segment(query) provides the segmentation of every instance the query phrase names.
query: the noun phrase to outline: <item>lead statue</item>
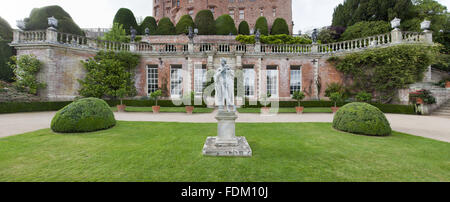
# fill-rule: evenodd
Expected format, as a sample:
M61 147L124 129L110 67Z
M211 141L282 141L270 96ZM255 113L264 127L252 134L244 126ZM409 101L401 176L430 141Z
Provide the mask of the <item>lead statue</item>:
M224 112L225 110L225 105L226 107L226 111L229 112L236 112L236 107L234 104L234 73L231 69L229 65L227 65L226 59L222 58L221 61L221 65L220 67L216 72L214 77L215 81L215 89L216 93L215 98L216 103L219 107L219 112Z

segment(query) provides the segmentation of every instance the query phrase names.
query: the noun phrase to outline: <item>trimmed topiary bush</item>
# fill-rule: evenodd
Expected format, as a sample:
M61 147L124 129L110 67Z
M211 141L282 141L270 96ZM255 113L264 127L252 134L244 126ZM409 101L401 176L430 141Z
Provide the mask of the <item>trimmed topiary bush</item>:
M201 35L215 35L216 33L214 16L212 12L209 10L202 10L198 12L195 18L195 26L198 30L198 34Z
M7 21L0 17L0 80L3 80L9 82L13 81L13 77L14 75L12 70L8 65L9 59L13 54L13 48L8 45L8 43L12 41L12 29Z
M241 35L250 35L250 30L248 22L244 21L242 21L239 25L238 29L238 33Z
M150 16L149 16L147 17L146 17L139 27L139 31L141 35L145 35L145 29L148 28L149 28L150 35L154 35L156 31L157 27L156 19Z
M30 14L29 18L24 19L26 28L26 30L43 30L48 28L48 18L54 16L58 21L58 31L65 33L68 33L78 35L84 35L83 32L77 24L73 20L69 14L62 8L59 6L46 6L48 7L37 8L33 9Z
M132 34L130 32L130 29L131 25L134 29L139 30L139 28L135 17L133 13L130 9L124 8L120 8L117 12L114 18L113 23L113 24L117 23L123 25L123 27L126 31L126 34L128 35Z
M341 131L357 134L375 136L387 136L391 135L392 131L390 124L384 114L378 108L366 103L354 102L356 103L350 103L339 109L334 118L333 125L334 128Z
M113 127L116 123L113 112L109 106L106 102L100 99L94 98L87 98L78 100L58 111L52 120L51 124L51 128L54 132L67 133L90 132L106 129Z
M11 27L7 21L0 17L0 40L12 41L13 37L13 31Z
M178 22L176 26L176 34L188 34L189 32L189 27L192 27L193 30L195 26L194 23L194 22L191 16L189 15L183 15Z
M259 28L261 34L264 35L269 35L269 31L267 19L264 17L262 16L258 18L256 22L254 30L255 32L256 33Z
M272 27L271 30L271 35L285 34L288 35L290 34L289 29L289 28L288 24L287 24L285 19L281 18L277 18L274 22Z
M218 35L229 35L230 33L233 35L237 35L237 31L233 18L231 18L231 16L227 14L226 14L217 18L216 23L215 21L216 33Z
M156 31L156 35L175 35L176 33L176 31L174 25L171 20L167 17L164 17L159 21L157 30Z

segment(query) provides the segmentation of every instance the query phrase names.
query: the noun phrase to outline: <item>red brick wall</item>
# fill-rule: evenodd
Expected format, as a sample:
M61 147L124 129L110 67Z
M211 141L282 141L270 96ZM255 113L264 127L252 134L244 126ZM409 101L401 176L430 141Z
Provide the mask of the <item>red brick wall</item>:
M290 32L292 33L293 24L292 23L292 0L236 0L232 3L228 0L191 0L192 4L189 0L180 0L180 5L178 8L176 5L177 0L154 0L154 8L153 13L157 21L164 17L169 17L176 24L181 17L181 16L189 14L190 9L194 11L193 18L195 18L196 13L201 10L214 8L214 17L216 18L224 14L230 14L230 10L234 10L234 16L236 27L244 20L248 22L252 30L254 26L257 18L261 16L261 7L263 10L263 14L267 19L270 28L272 26L273 22L276 18L284 18L290 27ZM244 10L245 14L245 18L242 21L239 17L240 10ZM275 18L273 11L274 7L276 9Z

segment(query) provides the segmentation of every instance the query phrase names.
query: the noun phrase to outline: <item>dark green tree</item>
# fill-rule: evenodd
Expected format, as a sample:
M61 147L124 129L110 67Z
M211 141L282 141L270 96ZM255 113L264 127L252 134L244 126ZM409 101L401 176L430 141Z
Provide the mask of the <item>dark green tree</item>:
M267 20L264 16L262 16L258 18L256 22L254 30L255 32L255 34L258 29L259 29L259 30L262 35L267 35L265 36L269 35L269 30Z
M195 18L195 26L198 30L198 34L201 35L214 35L216 34L215 23L214 17L212 12L209 10L202 10L198 12Z
M34 8L31 12L29 18L24 19L26 28L26 30L42 30L48 28L48 18L54 16L58 21L58 31L66 33L74 34L79 35L85 35L80 28L73 20L69 14L62 8L59 6L48 6L46 7L38 8Z
M230 15L226 14L217 18L217 19L215 23L216 33L218 35L229 35L230 33L233 35L237 35L237 30L234 21L231 17Z
M155 18L154 18L150 16L146 17L139 27L139 31L141 35L144 35L145 33L145 29L148 28L149 28L149 31L150 35L154 35L156 33L157 25Z
M287 24L285 19L281 18L276 18L271 29L271 35L285 34L288 35L290 34L289 29L289 28L288 24Z
M14 74L11 68L9 68L8 61L9 63L9 59L13 54L13 49L7 44L11 42L13 33L12 34L12 29L7 21L0 17L0 80L3 80L8 82L12 82L13 80Z
M238 32L241 35L250 35L250 30L249 25L246 21L242 21L239 25Z
M183 15L178 22L176 26L176 34L188 34L189 32L189 27L192 27L194 30L195 24L194 26L194 22L191 16L189 15Z
M137 30L139 29L136 19L133 13L130 9L124 8L120 8L117 12L114 18L113 23L114 24L118 23L119 24L123 25L123 27L126 31L126 35L130 35L130 27L132 27Z
M174 25L171 20L167 17L164 17L159 21L157 29L155 33L157 34L155 35L174 35L176 34Z
M391 29L390 23L389 23L385 21L363 21L355 24L347 28L345 32L341 35L341 40L348 40L360 38L386 33L388 33Z

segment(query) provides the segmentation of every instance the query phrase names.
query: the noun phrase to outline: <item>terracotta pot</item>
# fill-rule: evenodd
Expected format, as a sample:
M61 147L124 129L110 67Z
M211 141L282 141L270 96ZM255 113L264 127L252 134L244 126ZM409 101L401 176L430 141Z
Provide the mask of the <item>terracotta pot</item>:
M416 98L416 103L419 104L424 104L424 102L422 98Z
M304 107L296 107L296 110L297 114L302 114L304 110Z
M447 81L445 84L445 86L447 89L450 88L450 81Z
M160 111L160 106L152 106L152 110L154 114L158 114Z
M339 107L331 107L331 108L334 114L335 113L339 110Z
M192 114L194 109L194 106L186 106L185 109L186 109L186 113L188 114Z
M261 113L265 114L269 114L270 110L270 108L268 107L262 107L261 109Z
M118 112L125 112L126 105L117 105Z

